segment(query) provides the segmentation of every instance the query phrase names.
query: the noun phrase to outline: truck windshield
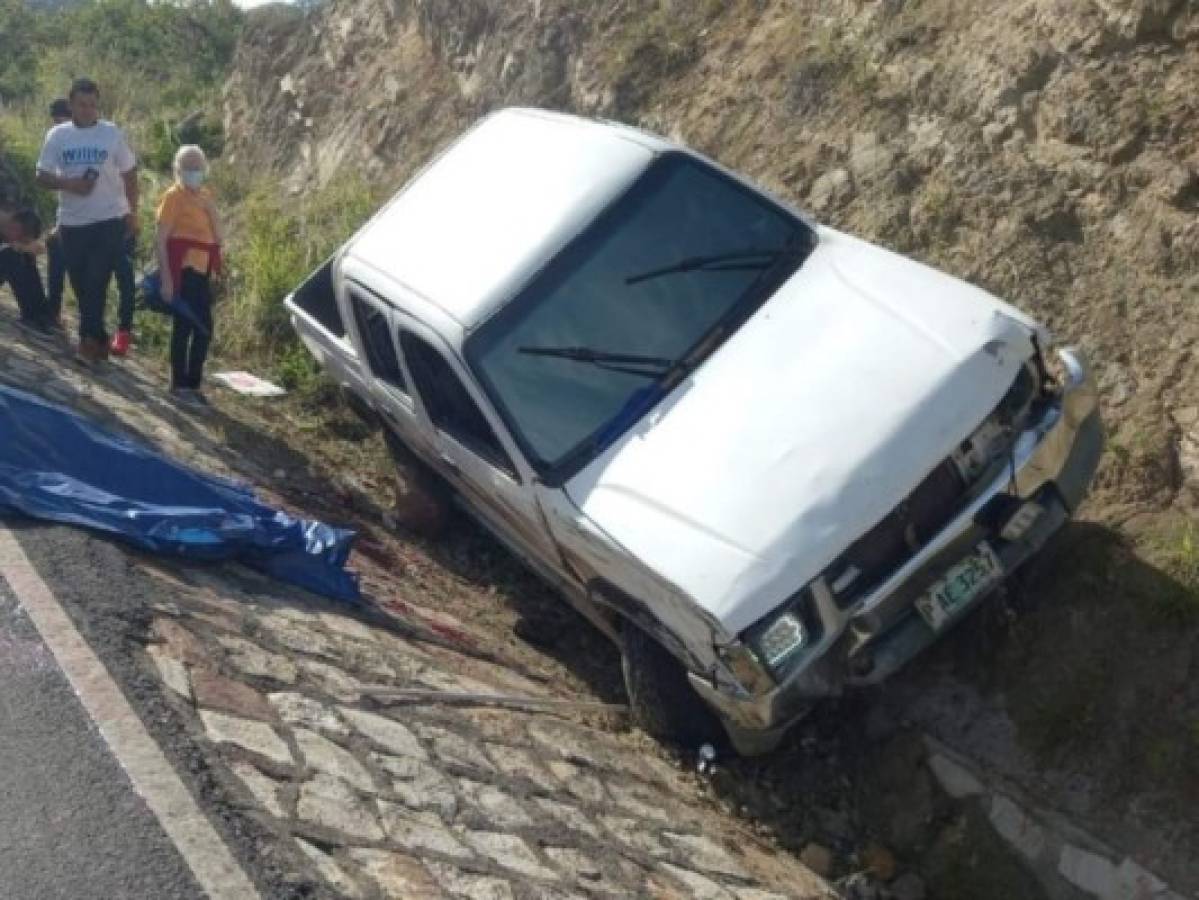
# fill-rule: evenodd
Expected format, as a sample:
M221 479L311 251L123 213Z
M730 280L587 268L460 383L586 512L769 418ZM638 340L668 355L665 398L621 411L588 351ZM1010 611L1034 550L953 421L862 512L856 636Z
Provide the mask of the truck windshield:
M802 263L815 238L800 219L710 166L679 152L661 156L631 188L544 268L524 291L484 324L466 343L466 356L531 463L548 482L559 482L580 468L638 420L652 404L708 355ZM621 365L580 364L600 360L665 360L660 372Z

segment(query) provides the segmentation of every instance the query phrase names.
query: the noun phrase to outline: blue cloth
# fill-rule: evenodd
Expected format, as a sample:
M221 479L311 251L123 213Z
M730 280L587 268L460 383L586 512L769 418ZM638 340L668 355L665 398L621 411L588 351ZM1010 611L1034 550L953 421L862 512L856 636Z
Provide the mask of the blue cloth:
M81 526L113 534L150 552L200 560L237 559L282 580L334 599L357 603L361 598L356 576L344 569L356 532L292 517L259 502L247 487L189 469L142 444L107 431L70 410L11 387L0 385L0 515L14 511L39 519Z
M211 332L197 313L182 296L176 293L169 304L161 299L161 276L159 270L156 269L144 275L139 284L143 306L150 311L177 316L184 319L204 337L211 337Z

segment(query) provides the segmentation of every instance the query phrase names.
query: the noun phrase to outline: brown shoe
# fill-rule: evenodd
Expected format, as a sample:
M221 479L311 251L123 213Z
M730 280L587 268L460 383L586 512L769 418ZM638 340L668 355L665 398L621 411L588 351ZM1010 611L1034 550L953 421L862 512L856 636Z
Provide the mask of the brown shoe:
M99 363L103 358L101 352L101 343L94 338L83 338L78 345L75 356L76 360L85 366L92 367Z

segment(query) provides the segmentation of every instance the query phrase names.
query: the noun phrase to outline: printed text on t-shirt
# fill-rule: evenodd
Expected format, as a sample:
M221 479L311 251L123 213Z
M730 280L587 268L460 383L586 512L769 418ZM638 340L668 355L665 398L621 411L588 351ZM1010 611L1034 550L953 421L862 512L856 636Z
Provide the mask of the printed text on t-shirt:
M63 166L78 165L96 165L103 164L108 158L109 154L106 148L92 146L90 147L81 147L67 148L62 151L61 157Z

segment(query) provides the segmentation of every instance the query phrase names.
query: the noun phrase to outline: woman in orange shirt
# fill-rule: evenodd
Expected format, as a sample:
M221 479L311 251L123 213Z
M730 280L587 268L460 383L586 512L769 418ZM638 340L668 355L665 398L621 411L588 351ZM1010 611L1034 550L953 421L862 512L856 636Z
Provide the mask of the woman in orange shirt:
M204 363L208 354L213 328L211 279L220 267L223 240L220 221L211 194L203 185L207 175L208 165L204 152L198 146L189 145L179 148L174 160L175 182L162 196L157 212L157 248L163 301L170 304L179 298L189 306L194 316L175 315L170 349L171 369L171 394L180 402L195 406L206 406L208 402L200 390Z

